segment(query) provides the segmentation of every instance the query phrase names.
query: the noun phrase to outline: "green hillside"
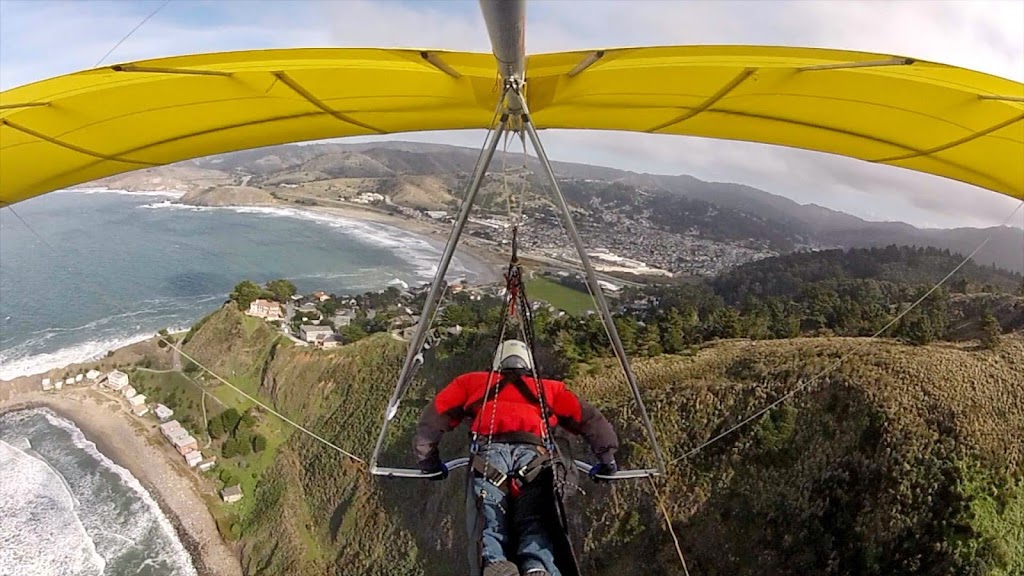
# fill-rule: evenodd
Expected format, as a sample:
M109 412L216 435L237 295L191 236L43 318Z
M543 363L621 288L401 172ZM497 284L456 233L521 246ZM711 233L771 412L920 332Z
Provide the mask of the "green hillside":
M797 395L792 402L677 465L660 485L692 574L1020 574L1024 569L1024 397L1024 335L1004 335L996 350L982 350L975 343L910 346L891 341L835 338L716 342L685 356L663 355L636 361L635 368L662 444L670 458L678 457L848 354L852 356L838 369ZM443 484L369 478L366 468L305 435L292 432L253 483L255 491L237 513L245 573L255 575L444 575L465 573L462 471ZM364 457L370 454L406 345L383 333L334 350L320 351L281 343L229 306L198 327L187 345L200 361L255 386L261 398L337 445ZM583 481L586 494L570 499L574 529L586 574L624 576L681 574L669 533L645 482L598 486ZM461 370L483 364L491 350L479 344L430 355L395 422L383 465L411 465L410 437L420 409L440 386ZM614 361L599 358L570 385L605 411L624 440L620 461L630 467L650 465L650 451ZM464 434L448 437L442 453L452 458L465 448ZM585 449L574 443L575 456L586 459Z

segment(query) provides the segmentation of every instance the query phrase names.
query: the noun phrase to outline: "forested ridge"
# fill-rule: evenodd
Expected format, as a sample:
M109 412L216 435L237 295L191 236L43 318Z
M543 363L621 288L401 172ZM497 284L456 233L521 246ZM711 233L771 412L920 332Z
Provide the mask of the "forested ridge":
M922 308L917 320L876 341L861 338L937 281L904 262L913 256L940 271L950 255L902 250L902 256L865 274L842 254L795 255L738 269L714 284L652 288L622 296L617 315L658 436L669 459L678 458L794 388L802 387L789 402L696 454L675 463L659 484L692 574L839 574L1016 575L1024 571L1024 337L1018 329L1004 327L950 336L958 321L983 325L982 315L1008 314L998 306L1019 306L1019 297L996 293L1020 278L987 268L962 270L967 286L955 285ZM238 519L245 572L255 575L354 574L409 576L464 574L463 473L455 473L447 483L427 483L369 478L366 468L305 435L292 433L255 485L254 501ZM228 304L195 330L187 347L201 363L254 382L260 395L290 417L357 455L369 456L406 346L387 334L373 334L333 351L296 347L261 330L247 330L234 304ZM599 486L583 481L584 493L571 498L573 530L586 574L626 576L681 574L673 543L646 482ZM621 465L649 467L652 453L598 320L538 309L539 362L546 374L568 378L570 386L602 409L622 436ZM466 328L432 348L395 421L382 465L411 465L411 431L421 408L454 374L486 364L494 348L494 300L452 300L438 322ZM444 441L443 454L452 458L465 450L466 436L456 432ZM878 298L878 316L832 314ZM574 442L574 457L588 459L585 447ZM791 279L771 285L784 268ZM823 293L818 308L808 294ZM912 281L900 282L900 265ZM914 338L926 326L931 338Z

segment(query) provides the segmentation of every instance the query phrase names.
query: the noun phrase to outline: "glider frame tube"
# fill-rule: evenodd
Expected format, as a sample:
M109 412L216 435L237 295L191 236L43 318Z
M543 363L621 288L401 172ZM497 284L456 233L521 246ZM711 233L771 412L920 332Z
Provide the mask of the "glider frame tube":
M501 141L508 119L507 114L502 114L498 123L492 130L487 143L479 159L458 216L444 250L413 337L410 341L406 359L386 411L384 422L370 461L370 473L376 475L382 475L379 471L392 469L377 468L377 463L389 430L390 424L411 381L418 363L422 363L422 350L436 308L440 299L445 276L477 195L492 159ZM422 475L420 471L414 470L417 475Z
M530 139L538 158L553 189L556 202L564 219L566 231L580 258L590 290L606 328L615 353L621 365L628 384L631 390L653 448L658 471L664 475L666 469L665 461L652 424L641 396L638 383L630 365L611 313L584 245L572 218L571 212L562 193L553 169L530 118L526 100L518 90L510 90L510 97L517 98L523 111L522 123L523 129Z
M430 473L424 473L419 470L407 468L397 468L377 467L374 472L375 475L391 478L428 480L433 479L440 475L440 472ZM659 472L655 469L642 469L638 470L623 470L610 475L595 475L596 479L611 481L630 480L658 476ZM449 472L468 466L469 458L463 457L446 462L446 466ZM592 465L579 460L574 460L573 464L581 472L588 475L592 469Z

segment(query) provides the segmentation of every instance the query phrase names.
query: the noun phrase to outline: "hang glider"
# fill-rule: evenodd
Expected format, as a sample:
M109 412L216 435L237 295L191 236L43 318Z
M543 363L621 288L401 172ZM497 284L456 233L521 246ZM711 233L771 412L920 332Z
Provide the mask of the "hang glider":
M524 91L536 128L615 130L752 141L825 152L942 176L1024 199L1024 84L956 67L888 55L823 49L750 46L677 46L540 54L527 57ZM493 54L411 50L338 48L264 50L190 55L114 65L54 78L0 92L0 202L10 204L44 193L118 173L215 154L270 145L338 137L419 131L490 128L502 86Z

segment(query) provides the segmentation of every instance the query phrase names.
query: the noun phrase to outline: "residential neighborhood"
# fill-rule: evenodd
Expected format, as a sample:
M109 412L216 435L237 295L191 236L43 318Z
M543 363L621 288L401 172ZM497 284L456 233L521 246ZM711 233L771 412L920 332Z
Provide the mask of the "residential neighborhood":
M84 374L80 374L64 379L41 378L41 387L43 391L60 391L63 385L71 386L75 385L92 386L105 392L122 403L126 411L141 419L152 414L160 423L158 427L162 435L178 453L189 468L197 468L201 471L206 471L212 468L216 461L216 457L204 458L195 437L176 420L171 420L175 412L161 403L149 404L146 395L142 394L131 384L129 375L120 370L113 370L105 374L94 369ZM199 467L201 462L206 466Z

